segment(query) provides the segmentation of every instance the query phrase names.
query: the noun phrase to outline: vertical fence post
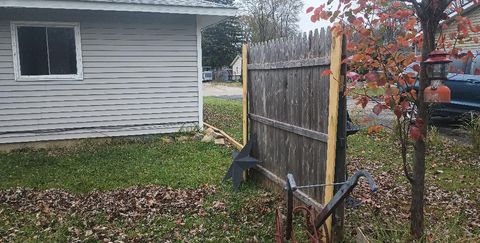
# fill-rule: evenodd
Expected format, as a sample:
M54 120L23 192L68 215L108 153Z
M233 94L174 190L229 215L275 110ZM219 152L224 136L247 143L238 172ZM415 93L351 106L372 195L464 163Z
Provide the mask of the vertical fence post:
M342 36L337 36L333 33L332 37L331 54L331 64L330 69L332 73L330 76L329 102L328 129L327 159L326 164L326 173L325 184L330 184L334 183L335 171L336 149L337 137L338 115L339 102L340 82L342 82L341 70L342 62ZM330 186L325 187L324 204L327 204L333 197L333 192L334 188ZM326 222L330 237L332 234L332 217L329 217Z
M245 145L248 141L248 87L248 46L247 44L243 44L242 51L242 82L243 90L242 95L243 95L242 99L243 111L243 117L242 121L243 127L243 144Z
M336 162L335 165L335 182L338 183L346 181L346 163L347 129L347 100L345 95L346 89L346 82L345 78L347 70L347 66L343 63L341 66L341 79L339 99L339 107L337 137ZM337 208L334 213L334 217L333 234L335 242L342 242L344 238L344 225L345 205L343 200ZM346 39L345 34L342 38L342 61L347 57L345 55L346 51ZM334 194L341 188L341 184L334 187Z

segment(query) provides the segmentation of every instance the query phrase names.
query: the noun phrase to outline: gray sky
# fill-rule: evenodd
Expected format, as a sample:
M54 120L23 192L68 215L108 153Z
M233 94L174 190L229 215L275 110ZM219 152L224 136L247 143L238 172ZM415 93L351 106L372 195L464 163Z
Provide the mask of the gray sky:
M316 7L317 7L321 4L326 2L328 0L302 0L304 3L304 7L300 13L299 14L300 19L299 24L300 30L304 32L307 32L316 28L326 27L330 25L331 24L327 21L321 21L316 23L312 23L310 19L310 14L306 14L306 9L311 6ZM333 0L334 3L339 1L337 0ZM240 2L240 0L235 1Z
M328 0L303 0L304 4L304 8L300 14L300 20L299 25L301 30L305 32L312 30L316 28L326 27L330 24L328 21L324 21L313 23L311 22L310 18L311 14L306 14L306 9L311 6L316 7L317 7L321 4L327 1Z

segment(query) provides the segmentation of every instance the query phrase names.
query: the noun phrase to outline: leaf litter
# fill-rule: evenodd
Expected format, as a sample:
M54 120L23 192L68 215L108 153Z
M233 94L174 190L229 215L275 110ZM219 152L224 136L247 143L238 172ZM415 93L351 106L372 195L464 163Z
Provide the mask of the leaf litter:
M151 223L159 216L171 219L178 225L182 225L186 214L204 217L210 215L205 209L206 198L216 193L217 189L212 186L205 185L197 189L175 189L168 187L157 186L135 187L110 191L95 191L82 195L75 194L61 189L38 190L26 188L16 188L0 191L0 204L8 207L19 213L25 213L31 215L36 215L37 220L36 225L46 230L50 229L52 221L62 221L66 218L74 216L81 218L84 227L72 227L68 228L72 241L90 238L108 240L127 238L126 234L121 227L111 227L116 222L124 222L127 227L134 229L139 221ZM9 241L14 240L16 228L12 228L4 232L0 231L0 240ZM108 224L100 224L93 219L105 218ZM218 211L225 210L225 207L213 207Z
M442 241L442 235L431 236L432 232L448 230L446 223L455 221L455 218L460 218L461 227L455 226L456 233L465 237L477 237L480 232L480 189L471 182L472 178L466 178L464 174L446 182L451 183L455 181L460 184L459 188L448 190L439 185L441 172L435 167L442 166L452 168L459 171L467 166L478 166L480 159L473 157L467 161L461 159L450 143L443 143L441 149L432 149L436 154L432 157L441 158L442 162L433 162L428 164L432 168L430 178L427 174L425 202L425 215L427 230L427 239ZM372 233L379 232L379 223L374 220L386 223L383 227L402 224L408 224L411 195L409 182L404 178L401 164L384 167L388 164L392 164L386 159L372 160L367 159L361 154L352 154L349 158L348 170L351 175L357 170L364 169L372 174L378 186L378 192L371 193L367 182L362 179L351 195L362 202L361 207L347 208L346 215L346 221L347 227L353 230L357 227L361 227L365 233ZM359 222L353 219L364 219ZM374 135L371 139L378 139ZM408 227L406 231L408 236Z

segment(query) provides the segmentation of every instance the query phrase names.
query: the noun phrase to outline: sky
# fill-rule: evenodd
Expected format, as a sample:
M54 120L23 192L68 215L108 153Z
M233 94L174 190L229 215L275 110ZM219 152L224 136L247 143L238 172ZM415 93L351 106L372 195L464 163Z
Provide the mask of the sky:
M316 28L326 27L328 23L323 22L321 23L318 22L316 23L311 22L310 18L310 14L306 14L306 9L311 6L316 7L328 0L303 0L304 4L304 8L300 14L300 20L299 25L301 30L305 32L307 32Z
M302 0L304 3L304 7L300 13L299 15L300 19L299 24L300 30L304 32L307 32L316 28L327 27L330 23L327 21L323 21L315 23L312 23L310 19L310 14L306 14L306 9L311 6L316 7L317 7L328 0ZM338 1L334 0L333 0L334 3Z
M328 21L322 20L318 22L314 23L310 20L311 14L306 14L306 9L310 7L317 7L326 2L328 1L326 0L302 0L304 3L304 7L302 11L299 15L300 17L299 26L301 30L301 31L306 32L313 30L317 28L327 27L332 24ZM332 0L332 5L334 4L338 4L338 0Z

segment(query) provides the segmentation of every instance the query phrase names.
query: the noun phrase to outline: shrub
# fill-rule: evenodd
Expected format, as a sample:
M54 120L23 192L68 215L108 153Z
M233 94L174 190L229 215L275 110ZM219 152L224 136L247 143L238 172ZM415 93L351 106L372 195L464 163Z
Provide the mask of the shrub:
M480 151L480 116L473 116L465 125L465 129L468 131L471 142L475 151Z

